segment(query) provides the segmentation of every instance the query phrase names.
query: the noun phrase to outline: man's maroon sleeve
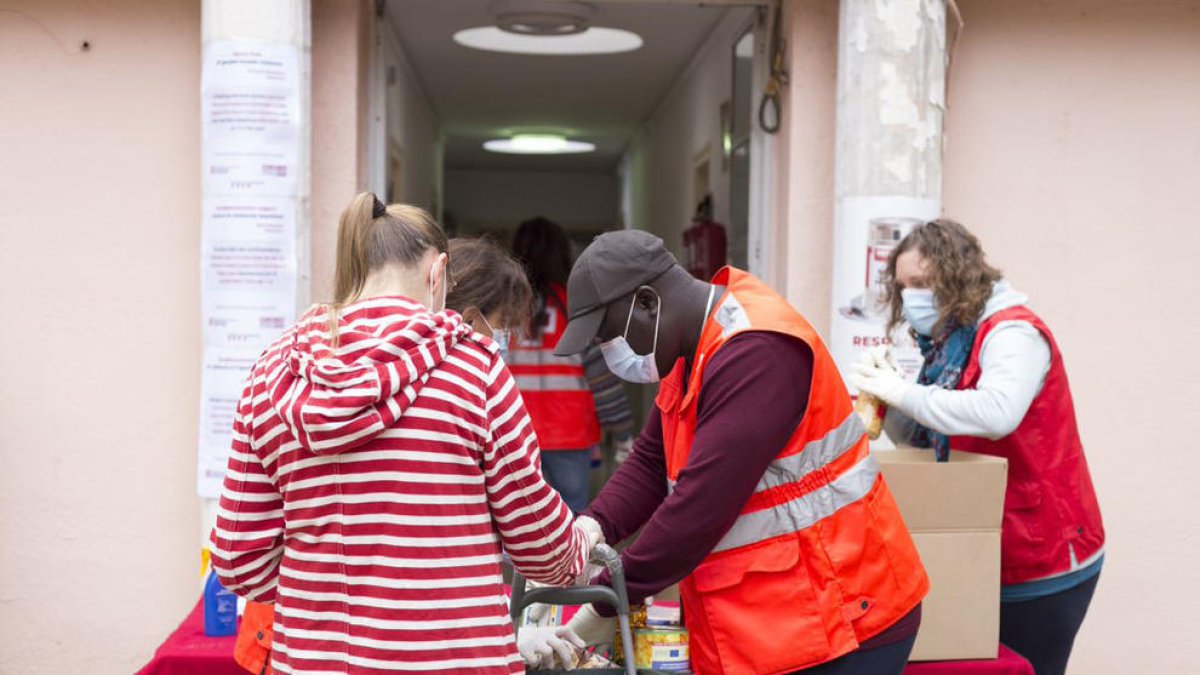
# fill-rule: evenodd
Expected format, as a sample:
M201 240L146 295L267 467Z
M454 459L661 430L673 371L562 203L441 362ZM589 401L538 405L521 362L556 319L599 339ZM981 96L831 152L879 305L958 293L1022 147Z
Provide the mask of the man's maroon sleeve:
M601 526L607 541L615 545L629 537L645 524L667 495L667 481L662 436L661 418L658 409L653 407L641 434L637 438L627 459L617 470L585 513L596 519Z

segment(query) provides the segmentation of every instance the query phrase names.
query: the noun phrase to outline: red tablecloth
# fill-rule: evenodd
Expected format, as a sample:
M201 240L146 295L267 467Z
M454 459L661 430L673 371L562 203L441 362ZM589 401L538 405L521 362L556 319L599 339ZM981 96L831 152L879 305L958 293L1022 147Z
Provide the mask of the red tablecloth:
M234 637L213 638L203 635L203 607L201 602L159 648L150 662L136 675L247 675L233 660ZM1001 644L998 658L994 660L932 662L909 664L904 675L1034 675L1033 669L1024 658Z
M247 675L247 671L240 668L233 659L235 637L209 637L204 634L203 606L202 599L182 623L157 650L153 658L137 675Z
M904 671L905 675L1035 675L1034 670L1027 660L1004 645L1000 645L998 658L994 660L927 662L909 664Z

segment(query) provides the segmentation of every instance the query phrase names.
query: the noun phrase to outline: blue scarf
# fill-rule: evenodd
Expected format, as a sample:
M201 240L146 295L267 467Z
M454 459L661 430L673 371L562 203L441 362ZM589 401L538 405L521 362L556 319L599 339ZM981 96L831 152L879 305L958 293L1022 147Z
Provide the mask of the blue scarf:
M935 386L950 390L957 389L974 345L977 326L973 324L952 329L948 328L936 339L920 335L916 336L919 348L925 360L918 376L917 384ZM914 445L921 447L930 447L934 449L936 461L945 462L949 460L949 440L948 436L918 424L913 440Z

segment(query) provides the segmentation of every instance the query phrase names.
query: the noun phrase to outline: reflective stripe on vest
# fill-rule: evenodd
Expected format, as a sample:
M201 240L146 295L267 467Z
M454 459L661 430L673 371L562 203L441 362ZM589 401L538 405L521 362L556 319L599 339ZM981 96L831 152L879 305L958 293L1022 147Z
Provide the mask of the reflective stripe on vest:
M517 386L523 392L550 391L590 391L586 379L565 375L532 375L514 374Z
M800 453L774 460L768 467L756 488L756 492L777 488L786 484L796 482L815 470L825 467L856 446L866 432L865 428L858 414L852 412L843 422L820 439L807 443Z
M515 378L518 386L523 392L551 391L590 392L590 386L586 376L581 357L577 355L564 357L555 355L546 349L517 348L510 351L506 358L506 362Z
M869 454L836 480L799 498L771 508L740 516L734 525L713 550L717 552L750 545L776 537L801 531L834 514L838 511L866 497L874 486L879 474L878 464Z
M543 349L519 347L509 350L506 359L506 363L510 368L527 366L532 367L542 367L573 368L583 372L582 358L578 355L568 356L559 356Z
M866 432L858 413L852 413L843 422L820 439L807 443L800 453L777 459L772 461L759 481L755 489L755 494L801 481L804 477L818 469L824 468L855 447ZM677 481L668 479L667 484L668 494L673 492Z

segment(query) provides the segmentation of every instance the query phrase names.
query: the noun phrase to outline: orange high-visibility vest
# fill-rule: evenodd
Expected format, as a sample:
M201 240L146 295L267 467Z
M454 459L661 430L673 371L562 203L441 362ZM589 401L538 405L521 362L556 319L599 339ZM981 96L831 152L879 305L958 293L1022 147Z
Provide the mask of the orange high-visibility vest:
M705 366L730 338L747 331L769 331L794 337L810 346L814 359L810 398L803 420L766 472L730 530L681 586L693 671L698 675L770 675L790 672L827 662L857 649L860 643L884 631L917 606L930 586L912 539L874 459L868 453L868 440L834 361L815 329L779 295L750 274L728 267L718 272L711 283L727 287L702 331L686 387L682 366L662 381L656 402L661 412L668 478L673 483L686 468L696 428L697 407Z
M552 352L566 328L566 291L561 285L552 285L551 296L545 299L545 324L540 327L540 332L512 345L505 360L514 377L532 421L541 451L588 449L600 440L601 432L594 400L584 368L582 355L558 356Z
M254 602L247 602L239 627L234 650L234 659L242 668L256 675L273 675L274 671L269 664L273 637L274 605Z

